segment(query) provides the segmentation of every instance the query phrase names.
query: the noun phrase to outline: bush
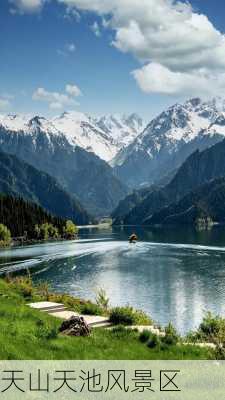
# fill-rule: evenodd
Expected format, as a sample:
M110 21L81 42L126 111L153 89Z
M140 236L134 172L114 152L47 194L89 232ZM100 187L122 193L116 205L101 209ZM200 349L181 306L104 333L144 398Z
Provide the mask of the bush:
M36 289L38 294L47 301L51 300L50 299L50 287L48 283L48 282L43 281L45 282L40 281Z
M152 334L147 344L148 347L152 349L156 347L160 347L161 342L159 337L155 334Z
M68 220L67 222L66 220L66 224L64 228L64 232L65 238L70 239L74 238L77 234L78 233L78 229L77 227L72 221Z
M219 347L219 344L216 348L215 353L215 358L218 360L225 360L225 349L224 347L220 345Z
M15 277L17 278L12 278L10 284L21 293L23 297L27 298L31 298L34 290L32 280L29 274L27 276Z
M96 301L97 305L107 311L108 309L109 302L109 298L108 298L104 289L100 288L98 292L97 291Z
M222 346L220 345L225 346L225 319L221 317L218 316L214 316L212 313L208 312L204 317L202 322L196 332L193 332L187 336L187 339L192 341L195 342L201 341L206 342L211 342L216 344L217 345Z
M176 330L170 322L169 324L165 329L165 336L161 339L163 343L165 343L167 345L175 345L177 344L179 340L179 336Z
M135 316L133 308L128 306L126 307L116 307L111 310L109 319L112 324L118 325L122 324L123 325L133 325L135 322Z
M5 226L6 225L0 224L0 245L4 245L2 246L9 245L11 242L11 234L10 230Z
M39 239L43 240L47 240L50 238L57 239L59 236L58 228L49 223L45 223L41 225L35 225L35 230L34 228L35 234L35 236Z
M146 330L143 330L143 332L141 332L139 336L139 340L143 343L145 343L149 340L151 335L150 331Z
M143 312L138 310L135 310L133 307L127 306L123 307L117 307L113 308L110 312L110 318L109 316L110 321L114 324L135 325L147 325L152 324L152 322L150 318Z
M102 313L102 309L96 304L90 303L88 302L82 305L81 305L80 309L82 314L87 315L101 315Z
M211 313L207 313L199 327L199 331L204 337L209 338L213 338L218 337L219 334L220 336L221 331L225 330L225 320L218 316L216 316L214 317Z

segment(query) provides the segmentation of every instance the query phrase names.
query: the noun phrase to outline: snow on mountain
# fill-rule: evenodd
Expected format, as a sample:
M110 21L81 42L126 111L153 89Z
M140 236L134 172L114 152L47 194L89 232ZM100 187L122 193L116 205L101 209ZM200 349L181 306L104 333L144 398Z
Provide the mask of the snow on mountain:
M198 148L203 149L207 146L215 144L218 140L222 140L225 135L225 103L220 99L214 99L210 101L203 101L197 97L182 104L176 104L165 111L151 121L140 135L129 145L120 151L113 160L112 164L116 166L119 177L127 183L134 186L150 182L152 177L153 181L161 176L171 169L179 166L190 153Z
M78 146L90 152L94 153L104 160L109 162L122 148L132 142L143 129L143 121L138 115L134 114L127 116L112 116L97 118L93 118L83 113L74 111L70 111L49 120L43 117L37 116L33 117L21 115L0 115L0 124L7 130L11 132L23 132L23 134L30 134L35 135L35 132L41 131L48 135L63 135L72 146Z
M98 127L111 137L117 143L117 147L120 149L128 145L136 138L139 133L141 133L145 126L143 119L139 116L134 113L128 116L124 115L122 116L116 115L112 115L104 116L96 121Z
M14 114L16 115L12 114L4 115L0 114L0 126L2 126L7 130L11 131L12 132L25 131L26 129L26 125L28 121L28 117L24 115Z
M71 144L78 145L88 151L92 151L93 152L106 161L110 161L121 149L126 146L134 140L143 128L143 120L138 115L133 114L127 117L122 115L122 117L114 115L106 116L99 118L93 118L85 114L77 112L67 112L58 117L54 118L52 121L55 127L66 136L68 140Z
M116 157L114 161L115 164L122 164L133 152L145 151L150 158L154 157L155 153L159 153L162 148L167 147L168 151L172 150L173 151L181 142L188 143L197 137L202 130L206 130L218 117L222 115L222 112L218 110L217 103L215 99L209 102L203 102L199 99L192 99L183 104L176 104L160 114L159 116L152 120L146 128L129 147L122 150Z
M56 135L61 134L52 123L52 122L47 119L43 117L38 116L32 117L27 115L13 114L8 115L0 115L0 125L8 131L16 133L21 132L25 134L32 134L37 131L41 131L47 134L52 134Z
M61 116L53 118L52 121L53 125L61 132L64 134L71 145L79 146L90 152L94 153L106 161L108 161L112 159L118 151L117 144L110 135L103 130L98 127L94 119L82 113L76 112L64 112Z

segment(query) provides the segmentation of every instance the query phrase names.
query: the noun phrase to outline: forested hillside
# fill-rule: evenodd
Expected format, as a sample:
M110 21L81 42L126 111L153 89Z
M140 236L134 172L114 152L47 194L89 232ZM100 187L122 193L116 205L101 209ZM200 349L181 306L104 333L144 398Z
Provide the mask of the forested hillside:
M62 235L65 224L65 220L53 216L45 211L39 206L33 203L29 203L21 198L15 198L11 196L0 194L0 224L4 224L10 230L12 237L23 236L27 232L28 238L34 238L35 234L35 225L41 225L45 223L51 224L57 228Z

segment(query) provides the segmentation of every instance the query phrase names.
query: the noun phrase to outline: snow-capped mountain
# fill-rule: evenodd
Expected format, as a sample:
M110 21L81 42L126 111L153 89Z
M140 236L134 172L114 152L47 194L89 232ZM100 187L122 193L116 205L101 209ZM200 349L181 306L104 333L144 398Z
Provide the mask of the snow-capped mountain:
M79 146L90 152L94 153L106 161L108 161L112 159L118 151L117 143L114 141L112 136L104 131L105 130L99 128L94 118L82 113L78 112L64 112L61 116L53 118L51 121L55 128L60 132L64 134L70 144L74 146Z
M115 208L117 204L127 193L127 187L118 180L114 175L112 168L95 154L81 147L77 140L73 141L70 135L70 131L66 134L59 130L53 120L49 120L42 117L37 116L33 118L17 115L12 115L6 116L0 115L0 149L1 151L15 155L20 159L33 166L38 170L46 172L57 180L66 191L73 196L77 197L81 203L88 210L91 215L107 215ZM90 134L90 140L94 138L92 143L96 144L94 128ZM86 127L82 131L81 137L85 137Z
M49 120L43 117L38 116L31 118L30 116L18 115L0 115L0 124L6 129L12 132L22 132L28 134L33 134L37 128L49 135L50 134L59 136L63 134L72 146L79 146L87 151L92 152L107 162L111 161L121 149L130 144L144 128L144 122L136 113L129 116L121 116L117 115L104 116L100 118L94 118L80 112L73 111L69 112L65 112L61 115L53 118Z
M176 104L151 121L140 135L129 145L120 151L113 160L118 176L129 185L134 186L151 183L161 178L165 175L179 167L188 155L197 148L201 149L214 144L225 137L225 103L221 100L216 99L206 102L196 98L188 101L183 104Z
M127 116L115 116L117 115L104 116L100 118L93 118L83 113L75 112L66 112L59 117L53 118L52 122L55 127L66 136L69 142L74 145L78 145L88 151L93 152L101 158L108 162L113 159L118 152L133 141L144 128L144 122L138 115L134 114Z
M43 117L39 116L32 117L28 115L12 114L6 115L0 115L0 126L12 133L13 132L17 133L20 132L27 135L31 135L40 130L48 134L59 135L61 134L53 124L51 121Z
M145 127L145 124L142 118L138 114L134 113L128 116L126 115L118 116L120 115L110 115L104 116L100 118L96 121L97 126L106 133L109 137L113 138L113 141L117 144L117 148L119 149L123 148L131 143L136 138L138 134L142 132Z

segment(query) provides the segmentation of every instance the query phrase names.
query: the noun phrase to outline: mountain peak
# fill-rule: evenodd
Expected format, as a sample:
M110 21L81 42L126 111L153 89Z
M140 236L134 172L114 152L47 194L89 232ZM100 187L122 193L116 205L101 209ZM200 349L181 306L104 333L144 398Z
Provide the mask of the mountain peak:
M40 127L42 123L43 122L47 120L43 117L41 117L37 115L36 116L30 119L28 123L29 126L36 126Z
M146 183L151 183L173 170L175 170L188 155L197 148L203 149L218 142L225 137L225 104L224 100L215 98L206 101L199 98L193 98L182 104L178 103L171 106L151 121L140 135L127 147L118 153L112 163L117 166L117 175L129 185L136 186Z

